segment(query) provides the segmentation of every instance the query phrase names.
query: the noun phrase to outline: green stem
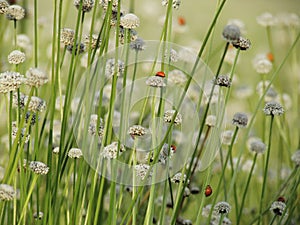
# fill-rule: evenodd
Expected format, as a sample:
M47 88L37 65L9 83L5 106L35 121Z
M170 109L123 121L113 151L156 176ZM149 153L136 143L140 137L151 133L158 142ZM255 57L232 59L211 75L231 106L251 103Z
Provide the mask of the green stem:
M265 164L264 173L262 189L260 201L260 205L259 212L260 216L261 216L259 221L258 224L259 225L261 221L262 217L262 213L263 205L265 197L266 182L267 180L268 174L268 170L271 147L272 131L272 130L274 118L274 115L271 115L270 127L269 132L268 145L267 152L267 156Z
M37 67L38 67L38 15L37 15L38 13L37 0L34 0L34 66Z
M255 153L251 168L250 173L249 173L245 188L244 193L243 191L242 203L241 201L240 211L237 218L237 225L240 223L241 218L242 214L245 201L249 186L250 182L254 169L256 163L257 157L257 155L259 154Z

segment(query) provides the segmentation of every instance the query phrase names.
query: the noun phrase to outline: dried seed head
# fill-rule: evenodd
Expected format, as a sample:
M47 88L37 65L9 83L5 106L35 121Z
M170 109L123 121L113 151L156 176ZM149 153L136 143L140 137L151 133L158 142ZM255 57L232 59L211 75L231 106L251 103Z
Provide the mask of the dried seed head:
M146 178L147 172L148 174L147 178L150 178L152 176L152 172L150 170L149 174L148 172L150 168L150 166L146 164L137 164L139 165L135 165L134 168L136 172L136 176L140 177L143 181Z
M125 65L123 61L119 60L118 61L118 65L116 67L116 72L115 71L115 59L108 59L106 63L105 72L106 77L109 78L111 77L116 73L116 74L119 78L119 76L123 76L125 69Z
M266 12L256 18L258 24L264 27L273 26L277 24L277 18L272 15L271 13Z
M6 93L12 91L14 91L20 87L20 86L24 81L24 76L17 72L9 71L5 71L7 72L0 73L0 93Z
M146 85L153 87L164 87L167 85L164 83L164 79L162 77L158 76L150 76L146 81Z
M38 212L40 213L35 212L33 215L34 218L39 220L43 220L42 219L44 215L44 213L42 212Z
M137 38L137 39L133 41L130 43L130 47L132 50L139 51L143 51L145 48L145 43L143 39L141 38Z
M99 3L103 8L105 10L109 9L108 8L108 5L110 1L112 5L112 10L115 11L119 10L118 9L118 0L100 0Z
M17 65L24 62L26 58L24 53L18 50L15 50L11 52L8 56L8 61L10 64L14 64Z
M71 158L78 159L82 157L83 155L82 150L78 148L71 148L68 153L68 157Z
M172 82L171 83L176 85L180 85L184 84L187 80L186 75L180 70L175 69L171 71L170 71L168 75L168 82Z
M97 45L98 37L98 35L86 35L84 38L84 45L89 48L90 47L92 49L96 49L100 47L101 41L100 39Z
M280 201L274 201L271 206L270 208L270 212L271 210L275 215L282 216L284 211L285 211L286 205L284 202Z
M42 175L46 175L49 171L49 167L45 164L43 162L35 161L31 161L29 165L29 167L35 174Z
M225 145L230 145L233 137L234 131L230 130L225 130L227 131L222 132L222 143ZM234 142L235 144L235 141Z
M89 128L88 129L88 133L93 136L95 136L97 134L100 138L103 137L104 131L104 125L103 120L104 119L100 118L98 130L97 132L98 115L96 114L92 114L90 120Z
M121 44L123 44L129 40L126 39L125 41L125 30L127 29L121 26L120 29L119 36L119 40ZM130 40L131 42L135 41L138 37L138 35L137 31L133 29L129 29Z
M34 96L32 96L28 105L28 110L34 112L41 112L45 110L46 106L46 102L42 99L38 97Z
M17 46L18 46L26 51L30 51L32 46L31 45L31 41L29 37L27 35L23 34L19 34L18 36L17 34Z
M174 9L178 9L180 7L181 1L182 0L173 0L172 2L172 6ZM162 0L162 6L167 6L169 1L170 0Z
M59 154L59 147L54 147L56 148L53 148L52 152L55 154Z
M169 123L171 123L176 111L174 110L167 110L164 114L164 122ZM174 123L176 125L180 125L182 122L182 115L179 113L178 112L175 118Z
M241 113L237 112L239 113L235 113L232 120L232 124L240 128L243 128L247 126L248 121L248 117L245 113Z
M138 27L139 27L140 23L140 21L138 17L134 14L133 13L129 13L125 15L120 18L120 25L125 28L128 29L134 29Z
M242 37L240 37L236 43L233 43L233 46L238 49L242 50L246 50L250 48L251 44L250 40Z
M0 0L0 14L5 14L7 12L9 5L9 3L8 2L4 0Z
M219 75L214 81L216 85L218 85L222 87L230 87L231 85L231 80L229 76L225 75Z
M65 46L72 45L73 45L75 37L75 31L71 29L67 28L63 28L61 31L60 40Z
M119 151L119 155L120 154L125 151L125 149L124 145L120 144L117 143L119 142L114 142L109 145L105 146L102 153L100 154L104 157L102 158L111 159L116 159L118 154ZM119 149L118 147L119 144Z
M284 112L284 110L281 104L277 102L273 101L269 102L268 101L265 105L264 109L263 110L266 115L271 115L273 116L278 115L282 115Z
M13 187L7 184L0 184L0 200L3 201L9 201L13 200L16 196L16 193Z
M300 166L300 150L298 150L292 155L291 160L297 165L295 166Z
M249 138L248 142L247 140L247 145L249 150L259 154L260 153L264 153L266 149L266 145L261 141L261 139L253 137L251 138Z
M178 173L176 173L171 179L172 182L175 183L181 183L179 182L185 183L187 177L186 174L181 175L183 174L180 172ZM187 183L189 183L189 179L188 178Z
M169 52L167 51L166 51L164 56L166 60L170 61L171 62L177 62L179 58L179 56L176 50L172 49L171 48Z
M84 53L86 49L85 50L85 46L84 43L77 43L75 46L76 50L75 48L75 55ZM73 50L74 46L72 43L71 45L67 45L67 51L72 54L73 54Z
M26 76L25 84L26 84L32 87L39 87L43 85L48 82L48 78L45 72L41 70L38 68L29 68L31 69L27 70L25 77Z
M18 144L21 139L21 143L23 141L24 143L28 143L28 142L30 138L30 134L29 136L28 131L26 135L26 128L21 128L20 136L20 140L18 140ZM14 122L12 124L12 137L14 141L17 137L18 132L19 128L18 129L17 124L18 123Z
M238 42L239 39L241 34L240 35L240 31L239 27L233 24L229 24L228 26L227 24L223 30L223 34L222 32L223 37L227 42L234 43Z
M263 58L259 57L253 61L253 66L256 72L260 74L268 74L272 69L273 65L271 61L266 58Z
M147 134L147 132L146 128L142 127L144 126L138 125L134 125L130 127L129 126L128 134L132 136L139 136L139 137L143 136Z
M230 207L229 203L222 201L224 202L218 202L214 207L214 212L217 214L215 215L228 214L230 212L231 208L231 205Z
M25 11L24 8L18 5L10 5L7 10L6 13L6 15L7 19L12 20L19 20L23 19L25 15Z
M216 116L214 115L208 115L206 118L205 124L210 127L214 127L216 124Z
M74 4L77 9L79 10L80 8L80 4L82 4L82 11L85 12L90 12L92 9L94 5L94 0L74 0Z

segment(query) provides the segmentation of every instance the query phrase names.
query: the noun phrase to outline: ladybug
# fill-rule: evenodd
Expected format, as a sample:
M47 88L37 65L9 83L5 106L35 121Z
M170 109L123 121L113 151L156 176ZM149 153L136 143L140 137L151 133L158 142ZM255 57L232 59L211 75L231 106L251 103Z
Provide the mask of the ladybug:
M156 73L156 76L164 78L165 77L165 73L162 71L160 71Z
M285 201L286 201L284 197L280 196L281 197L278 197L277 201L285 203Z
M274 55L270 52L268 53L267 54L267 58L270 62L274 62Z
M185 18L180 16L179 18L178 16L178 24L182 26L186 25L186 22Z
M176 146L175 145L171 145L171 149L175 154L176 150Z
M207 185L205 189L205 196L208 197L212 194L212 189L210 185Z

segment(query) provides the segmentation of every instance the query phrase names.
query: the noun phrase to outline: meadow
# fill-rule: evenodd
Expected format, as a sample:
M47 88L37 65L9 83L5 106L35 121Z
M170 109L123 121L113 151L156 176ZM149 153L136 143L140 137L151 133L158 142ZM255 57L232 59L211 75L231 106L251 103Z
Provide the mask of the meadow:
M279 224L300 225L300 43L300 0L268 0L264 1L220 0L215 1L159 0L58 0L48 1L26 0L0 0L0 205L0 225L54 224L147 225L152 224L171 225Z

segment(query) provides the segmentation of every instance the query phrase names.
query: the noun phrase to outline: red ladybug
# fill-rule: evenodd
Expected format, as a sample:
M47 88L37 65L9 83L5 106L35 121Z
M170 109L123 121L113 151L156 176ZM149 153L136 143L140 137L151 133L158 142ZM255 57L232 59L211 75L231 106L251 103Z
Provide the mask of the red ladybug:
M280 196L281 197L278 197L277 201L285 203L285 201L286 201L284 197Z
M205 196L208 197L212 194L212 189L210 185L207 185L205 189Z
M171 149L175 154L176 150L176 146L175 145L171 145Z
M186 22L185 18L180 16L179 18L178 16L178 24L182 26L183 26L187 23Z
M274 62L274 55L270 52L268 53L267 54L267 58L269 61Z
M165 73L162 71L160 71L156 73L156 77L157 76L164 78L165 77Z

